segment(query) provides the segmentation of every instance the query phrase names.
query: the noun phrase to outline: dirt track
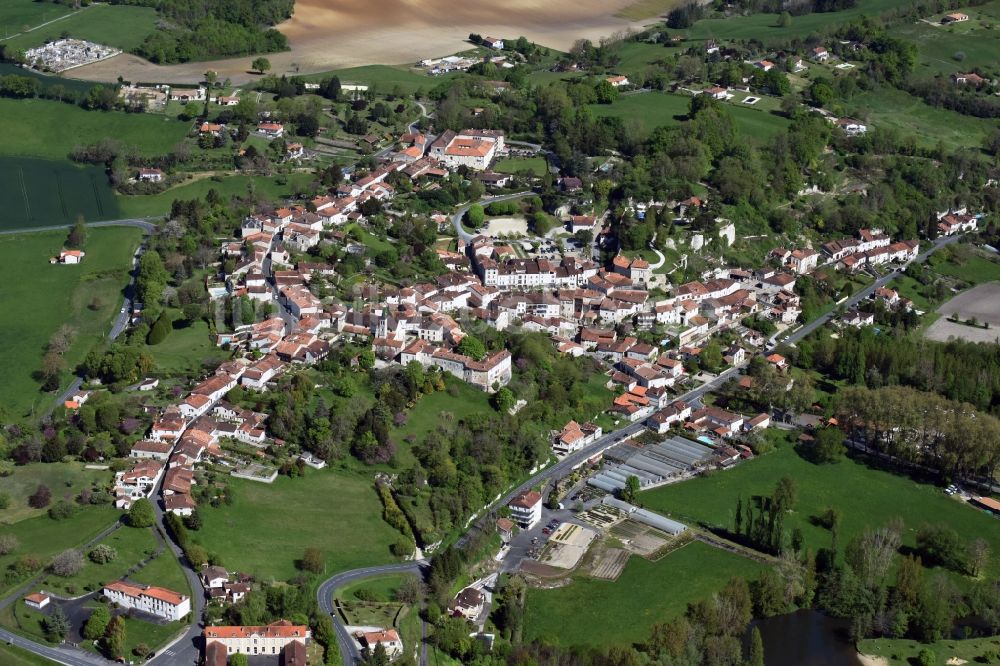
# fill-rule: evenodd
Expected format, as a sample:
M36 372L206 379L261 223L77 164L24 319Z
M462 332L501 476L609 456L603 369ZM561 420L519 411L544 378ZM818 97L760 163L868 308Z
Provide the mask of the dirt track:
M594 41L635 24L613 16L632 0L511 0L507 2L434 0L297 0L294 17L277 27L289 38L292 51L268 55L274 73L306 73L372 64L402 64L445 55L469 48L466 38L471 33L504 37L524 36L538 43L565 50L578 38L588 38ZM195 83L209 69L219 71L220 79L229 78L235 83L244 83L257 77L248 71L251 57L167 66L158 66L131 55L124 54L102 62L71 70L72 78L113 81L119 77L150 82Z

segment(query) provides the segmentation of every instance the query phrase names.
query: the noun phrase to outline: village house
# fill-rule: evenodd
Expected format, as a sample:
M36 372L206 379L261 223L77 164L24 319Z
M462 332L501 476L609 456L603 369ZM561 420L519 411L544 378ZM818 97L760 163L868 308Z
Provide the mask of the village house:
M49 263L57 263L69 265L73 265L81 263L86 254L86 253L80 250L62 250L58 256L51 259Z
M462 617L468 620L474 620L482 613L485 602L485 596L481 590L471 586L465 588L458 593L452 602L449 607L449 613L455 617Z
M281 138L284 134L284 129L283 124L271 122L263 122L258 124L257 128L257 132L265 137L270 139Z
M616 88L622 87L631 85L627 76L621 75L613 75L605 78L606 81Z
M853 309L848 311L842 316L841 320L844 325L860 328L874 323L874 314Z
M554 439L552 447L554 452L558 455L564 455L578 450L600 438L602 434L602 427L589 423L579 424L572 419Z
M974 72L970 72L968 73L955 73L951 75L951 79L955 84L972 86L977 88L983 86L988 80Z
M42 592L38 592L27 595L24 599L25 604L30 608L37 610L41 610L50 604L50 596Z
M948 24L953 23L964 22L969 20L969 15L959 12L953 12L943 16L940 22L943 24Z
M141 168L138 170L137 179L141 182L146 182L157 183L161 182L165 179L165 175L163 171L157 168Z
M382 645L388 658L392 659L403 654L403 643L395 629L383 629L378 631L362 632L359 637L367 655L371 656L378 645Z
M827 49L821 46L817 46L812 49L810 55L811 59L816 62L824 62L829 59L830 55Z

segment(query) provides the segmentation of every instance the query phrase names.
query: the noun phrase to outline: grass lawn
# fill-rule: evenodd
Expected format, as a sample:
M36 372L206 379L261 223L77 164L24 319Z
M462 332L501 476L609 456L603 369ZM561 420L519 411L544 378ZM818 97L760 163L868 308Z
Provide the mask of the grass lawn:
M532 157L530 158L508 158L500 160L494 165L494 170L501 173L508 173L515 174L522 171L530 171L536 176L544 176L548 169L547 161L542 157Z
M405 574L399 575L389 575L365 580L342 588L338 591L337 598L346 601L357 601L358 597L354 593L360 590L365 590L372 595L372 600L378 602L391 602L395 600L395 592L409 576Z
M228 480L234 491L234 504L216 509L206 507L203 512L204 528L192 535L211 552L218 553L227 567L247 572L261 579L286 580L296 573L295 562L308 547L320 548L326 556L326 575L335 572L392 561L388 546L397 539L398 533L381 519L382 508L371 478L347 471L326 469L317 471L307 469L306 476L294 479L282 476L272 484L235 479Z
M100 5L94 4L56 22L10 39L6 43L19 51L43 45L47 41L57 39L64 33L69 33L70 37L85 40L128 50L136 48L155 27L156 11L151 7L141 7L122 5Z
M101 565L95 563L85 556L85 564L79 573L70 577L64 577L48 574L39 584L41 588L63 596L75 596L96 590L106 584L122 578L130 568L153 554L157 547L157 542L150 528L141 529L131 528L126 526L117 530L101 542L114 548L118 554L117 558L111 562Z
M766 44L776 41L786 41L795 37L804 37L814 32L822 33L834 25L848 22L860 16L874 16L896 7L910 4L910 0L866 0L851 8L837 12L814 13L793 17L790 26L785 28L778 27L778 14L755 13L749 16L702 20L696 23L684 33L687 38L701 40L714 39L719 41L730 40L756 39Z
M951 262L942 263L932 267L936 272L974 284L1000 279L1000 261L980 254L976 254L964 259L961 263Z
M28 506L27 499L36 489L39 484L46 485L52 492L54 501L60 499L73 500L83 489L90 488L95 481L106 482L110 480L109 472L102 470L87 470L83 462L69 462L65 463L37 463L15 467L12 475L0 479L0 491L11 496L11 505L0 513L0 521L4 524L11 524L29 518L44 514L47 509L35 509Z
M51 666L51 662L39 656L11 645L3 644L0 647L0 661L7 666Z
M845 544L867 527L880 527L893 518L902 518L904 522L903 545L913 547L917 530L925 523L941 523L949 525L965 538L981 537L987 540L994 550L1000 548L1000 522L958 500L949 498L940 489L888 472L870 468L850 458L833 465L815 465L802 458L790 444L783 443L773 452L727 471L641 493L643 506L685 522L732 529L737 496L746 500L755 495L770 495L779 479L787 475L797 481L799 498L794 511L785 521L788 532L797 527L802 530L806 547L813 550L830 545L831 536L828 531L810 522L810 517L819 515L828 507L840 508L843 516L840 544ZM994 560L986 573L991 577L1000 573L1000 561Z
M307 186L314 178L310 173L295 173L285 175L268 177L239 175L226 176L219 180L204 178L180 184L156 195L118 195L117 199L123 216L147 216L164 215L169 212L173 201L203 198L212 188L225 199L235 195L244 196L248 193L248 186L252 182L258 197L263 200L275 201L290 198L296 194L298 188Z
M12 534L19 540L20 546L13 552L0 558L0 569L5 569L15 560L22 555L34 555L46 561L65 550L82 544L109 526L121 516L120 512L109 507L88 506L79 508L76 514L70 519L61 521L53 520L46 516L40 516L22 521L12 526L0 526L0 535ZM11 585L0 584L0 592L20 584L15 582Z
M6 286L0 293L0 309L8 314L0 331L0 363L6 370L4 381L0 383L0 401L9 417L21 417L35 409L43 409L52 396L41 392L39 383L33 376L40 368L48 339L63 324L68 324L76 330L75 341L64 356L67 368L74 368L108 330L109 324L121 306L121 291L126 283L132 255L141 238L140 230L129 228L90 229L85 247L86 257L81 265L50 265L48 260L64 246L65 232L44 232L0 237L0 282Z
M70 6L61 4L36 2L35 0L5 0L0 6L0 37L7 37L28 28L32 28L42 23L53 20L71 12Z
M734 576L752 580L762 568L757 562L693 541L654 563L633 555L617 581L606 581L580 577L567 586L548 590L531 588L528 592L525 622L525 641L538 640L565 646L594 646L627 645L646 640L653 624L666 621L683 613L688 603L709 597Z
M349 68L311 75L303 77L306 81L320 81L332 75L338 76L342 84L365 84L376 91L383 93L391 93L398 87L404 94L413 94L420 90L429 90L458 75L457 73L451 73L433 78L419 71L414 70L406 66L373 65Z
M620 117L627 123L634 123L646 133L659 126L676 124L686 118L691 98L686 95L653 92L622 97L610 105L595 104L588 107L595 117ZM732 115L735 125L744 137L768 137L783 131L788 124L787 119L761 110L733 105L723 107Z
M931 107L918 98L900 90L886 89L875 92L867 92L855 96L845 105L852 115L861 116L869 121L876 131L881 127L893 128L905 136L917 136L917 143L927 147L934 147L940 142L950 149L963 148L980 148L988 134L995 128L995 121L963 115L943 108Z
M949 75L955 72L971 72L983 67L990 67L1000 60L1000 39L995 38L996 24L1000 16L1000 3L992 2L979 7L963 9L970 17L970 21L946 25L933 25L920 21L895 25L889 31L892 36L915 43L919 52L919 63L915 75L920 76ZM993 24L993 28L984 28L983 21ZM955 58L955 54L962 54L960 59ZM938 14L928 18L939 18Z
M374 252L382 252L390 250L394 248L393 244L377 237L367 230L361 227L356 223L352 223L345 226L342 231L359 242L364 245L370 250Z
M164 587L187 595L191 594L190 584L179 562L170 548L164 548L161 554L143 568L129 576L130 580L140 583Z
M489 402L489 395L462 381L453 380L450 376L446 378L448 389L421 396L413 408L408 411L408 420L404 425L393 429L392 437L400 446L399 453L407 457L399 461L405 466L412 462L407 442L411 437L416 441L420 441L439 424L444 420L443 414L448 413L452 415L455 421L460 421L478 413L492 412Z
M180 310L169 310L174 319L174 328L164 340L156 345L147 345L146 350L154 358L158 372L170 375L187 374L201 370L205 362L220 362L230 357L230 353L215 345L207 323L203 319L187 325Z
M64 159L75 146L91 144L106 138L112 138L137 149L141 155L155 155L168 153L188 132L190 124L156 114L129 114L122 112L107 112L87 111L77 106L56 101L37 99L24 100L0 99L0 114L5 120L6 129L5 140L0 143L0 155L30 156L53 159Z
M922 649L928 648L934 652L938 660L934 663L942 663L955 657L969 663L997 663L986 659L976 659L988 652L997 653L1000 649L1000 637L994 637L959 640L946 640L931 644L924 644L917 641L904 639L869 639L861 641L858 646L859 653L886 658L891 666L907 666L918 663L917 656Z
M36 610L27 607L21 599L17 599L14 603L0 611L0 625L5 627L40 643L51 645L45 636L44 626L43 622L46 615Z

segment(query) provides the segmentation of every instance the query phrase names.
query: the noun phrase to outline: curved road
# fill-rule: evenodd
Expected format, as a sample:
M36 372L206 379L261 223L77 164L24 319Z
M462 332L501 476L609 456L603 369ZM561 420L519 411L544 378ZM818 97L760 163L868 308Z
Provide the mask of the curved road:
M451 222L459 238L466 242L480 234L467 232L463 227L462 222L463 217L472 205L487 205L491 203L518 199L533 195L535 193L531 190L517 193L482 198L477 201L468 203L458 209L456 213L452 215Z
M370 567L339 573L322 582L317 590L318 604L321 611L331 616L333 623L341 656L345 665L353 666L361 662L362 658L354 640L348 632L340 617L335 611L333 601L336 591L345 586L373 577L391 574L413 574L421 576L423 568L427 566L426 562L412 561L401 563ZM420 664L425 663L425 658L421 657Z

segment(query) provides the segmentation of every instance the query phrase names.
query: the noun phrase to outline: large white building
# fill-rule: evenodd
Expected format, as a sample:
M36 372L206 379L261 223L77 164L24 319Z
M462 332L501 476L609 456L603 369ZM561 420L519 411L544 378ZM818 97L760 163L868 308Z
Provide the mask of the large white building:
M286 620L282 620L265 626L210 626L205 628L203 634L207 650L214 644L224 645L227 655L239 653L249 655L278 655L292 642L306 643L312 634L307 626L294 625Z
M448 130L432 143L430 149L430 156L443 162L445 166L452 168L463 166L477 170L486 170L504 146L504 132L496 130L482 130L466 129L458 133Z
M104 587L103 594L114 603L124 608L135 609L172 621L177 621L189 614L191 610L189 597L161 587L139 585L121 581L117 581Z
M511 519L515 522L523 529L530 529L540 522L541 518L542 502L542 495L536 491L526 491L515 497L508 505L511 512Z

